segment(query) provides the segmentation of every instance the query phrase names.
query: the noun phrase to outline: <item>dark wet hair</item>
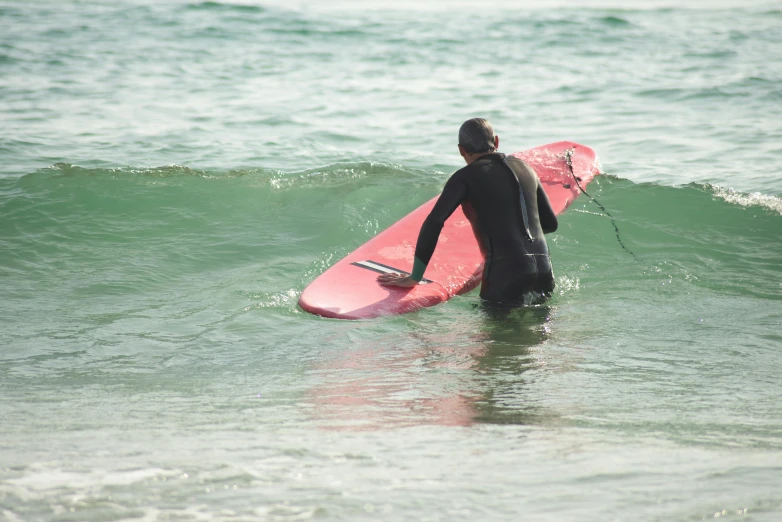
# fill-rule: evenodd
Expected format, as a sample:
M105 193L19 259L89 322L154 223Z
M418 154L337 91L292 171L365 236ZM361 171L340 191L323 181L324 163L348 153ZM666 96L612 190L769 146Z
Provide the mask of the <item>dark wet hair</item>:
M495 152L495 137L494 130L490 122L482 118L473 118L464 122L460 128L459 133L459 143L467 152L471 154L491 152Z

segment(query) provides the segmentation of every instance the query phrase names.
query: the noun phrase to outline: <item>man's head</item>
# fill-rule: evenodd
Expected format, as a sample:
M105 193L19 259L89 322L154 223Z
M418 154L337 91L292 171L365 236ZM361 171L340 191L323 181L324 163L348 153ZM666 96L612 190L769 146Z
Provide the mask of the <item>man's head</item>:
M499 144L498 136L495 135L491 123L482 118L474 118L464 122L460 128L459 133L459 149L466 162L470 163L482 155L495 152Z

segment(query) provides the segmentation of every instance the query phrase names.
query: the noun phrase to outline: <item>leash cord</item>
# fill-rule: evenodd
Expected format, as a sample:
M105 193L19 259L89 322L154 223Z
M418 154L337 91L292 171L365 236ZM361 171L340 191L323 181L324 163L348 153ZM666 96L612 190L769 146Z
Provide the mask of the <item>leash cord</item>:
M631 255L638 261L637 257L623 242L620 236L620 232L614 218L602 204L588 193L584 189L581 185L579 178L575 175L572 164L572 156L574 152L574 148L564 151L564 158L571 174L579 190L598 206L602 210L605 215L609 217L615 232L617 240L622 248Z

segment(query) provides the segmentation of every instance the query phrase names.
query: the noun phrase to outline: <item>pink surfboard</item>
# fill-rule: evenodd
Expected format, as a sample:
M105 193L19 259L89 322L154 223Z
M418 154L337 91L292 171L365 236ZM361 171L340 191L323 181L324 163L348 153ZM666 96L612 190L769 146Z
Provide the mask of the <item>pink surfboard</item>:
M446 222L421 284L409 289L381 286L376 280L378 273L389 272L409 273L412 269L415 246L420 228L436 201L436 196L332 266L306 287L299 299L299 304L305 311L325 317L344 319L358 319L406 313L441 303L456 295L468 292L480 284L483 266L483 259L470 224L459 206ZM526 162L538 175L556 213L562 213L580 194L574 175L583 188L600 171L595 153L591 148L571 142L558 142L511 154ZM568 150L573 170L572 175L567 163Z

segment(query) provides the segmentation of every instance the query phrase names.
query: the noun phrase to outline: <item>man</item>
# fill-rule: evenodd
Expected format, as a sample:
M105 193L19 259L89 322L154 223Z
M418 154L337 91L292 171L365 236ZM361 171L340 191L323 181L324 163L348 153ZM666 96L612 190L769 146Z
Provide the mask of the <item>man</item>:
M481 118L467 120L460 128L458 148L467 165L453 174L447 182L441 195L422 226L416 246L413 271L409 277L399 274L382 274L377 278L380 283L388 286L413 287L421 280L432 255L445 221L460 204L471 223L485 260L480 297L491 302L512 305L541 301L550 295L554 288L553 274L544 233L554 232L558 225L556 216L535 172L521 160L496 152L499 145L499 138L488 121Z

